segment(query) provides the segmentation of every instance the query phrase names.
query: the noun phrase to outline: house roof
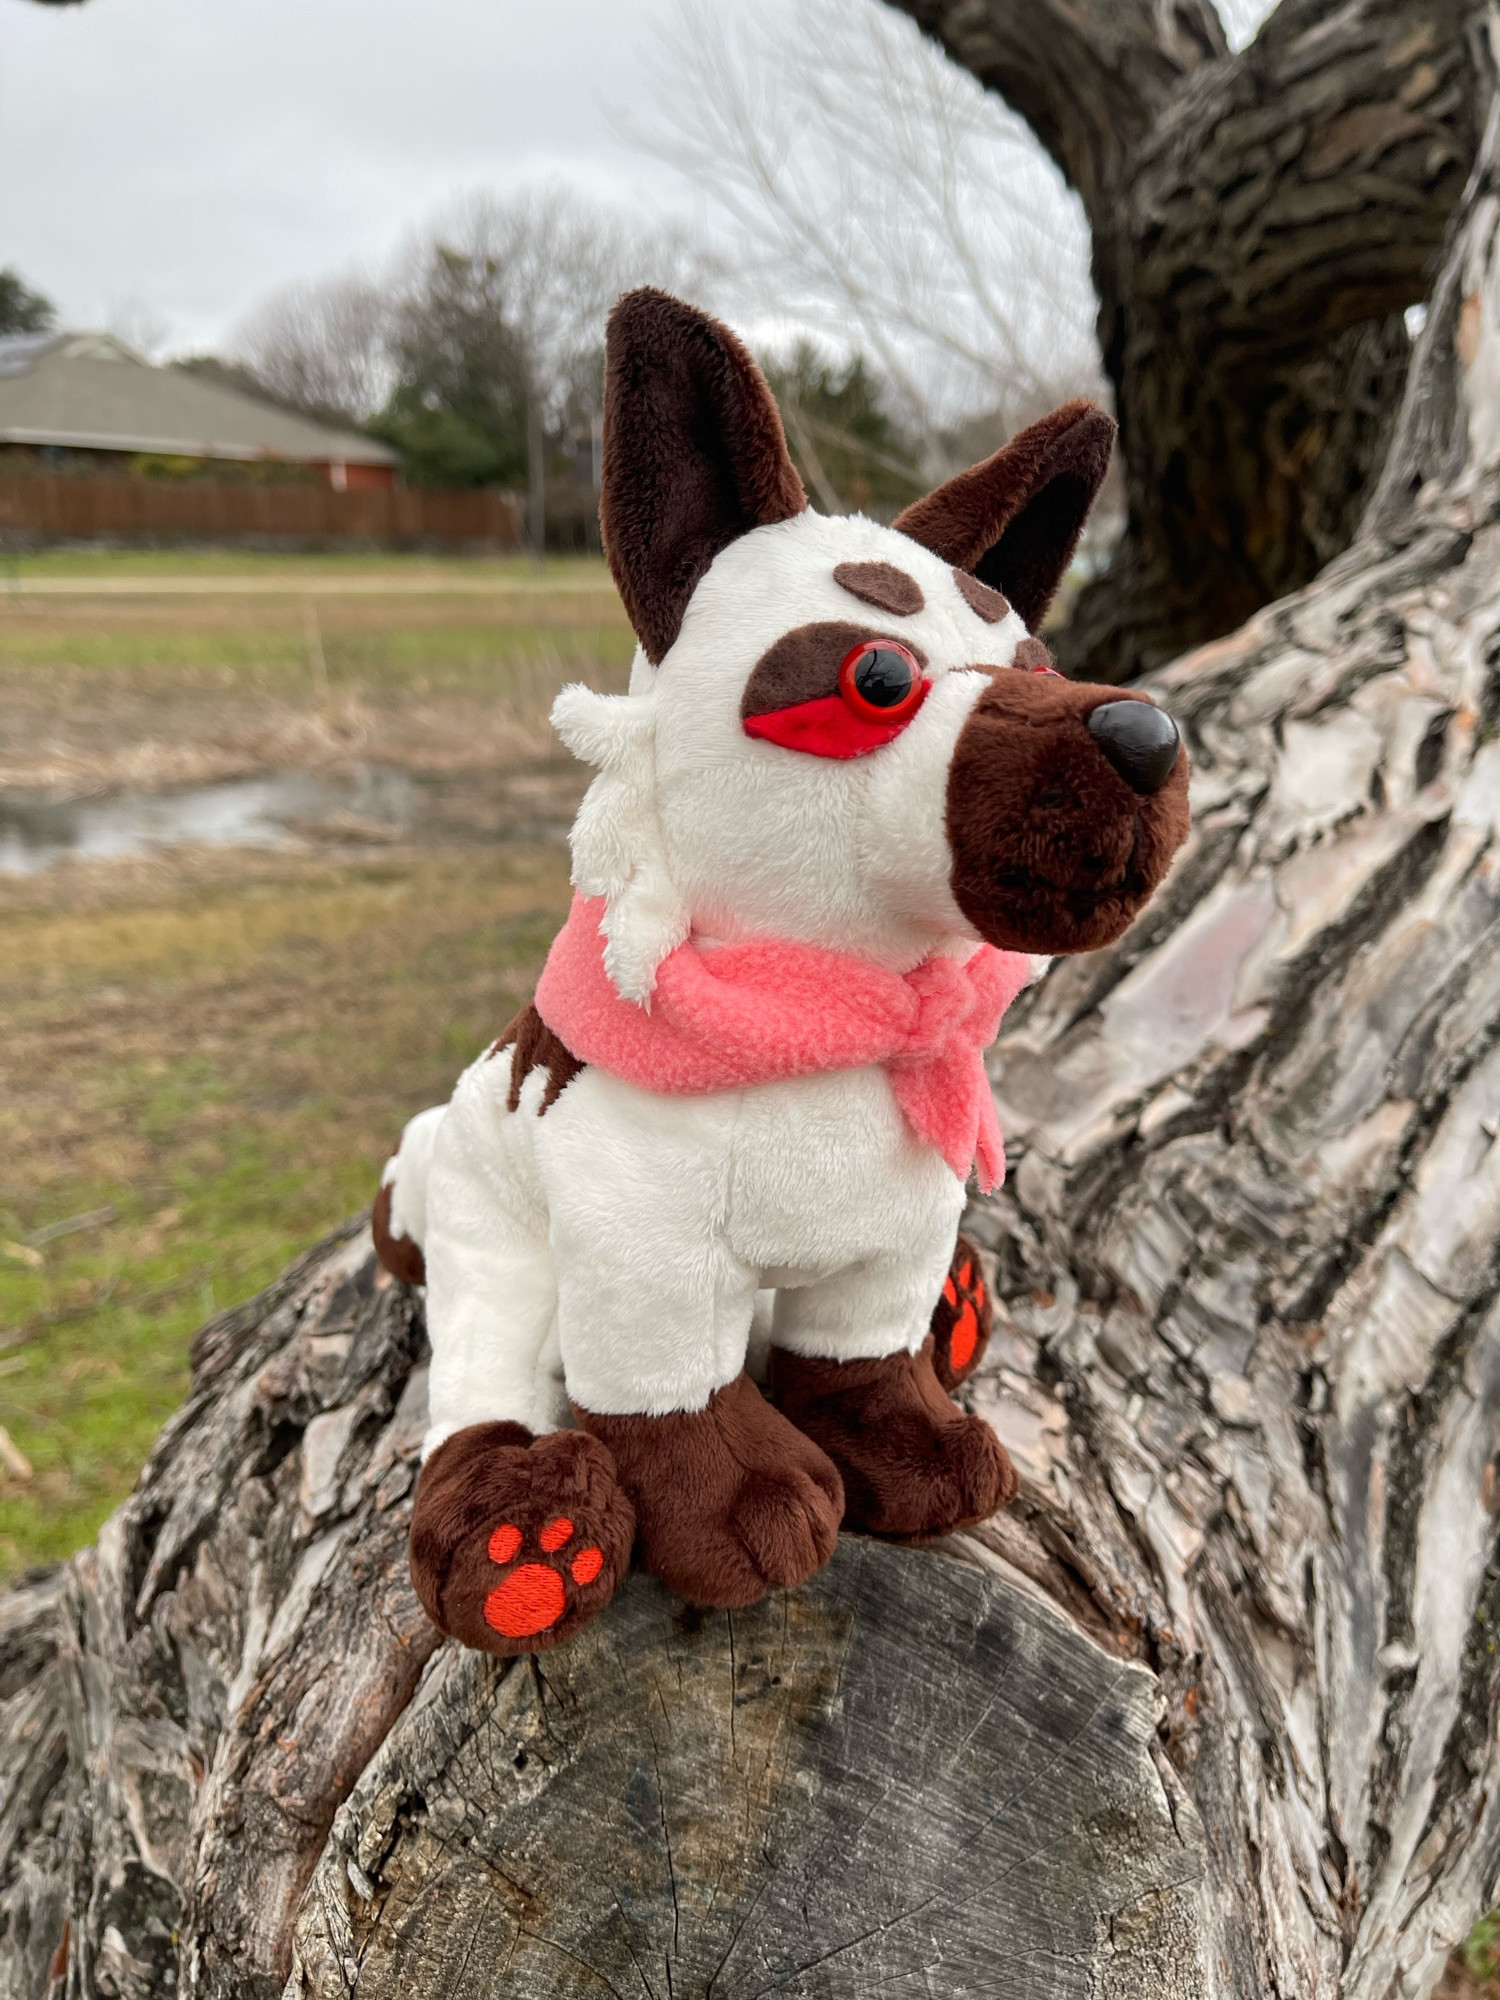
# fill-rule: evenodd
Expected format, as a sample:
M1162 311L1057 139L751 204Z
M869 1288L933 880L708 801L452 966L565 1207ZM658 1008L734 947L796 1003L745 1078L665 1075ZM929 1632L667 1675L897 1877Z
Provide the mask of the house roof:
M396 464L396 454L375 440L292 413L247 394L169 366L155 366L106 333L65 333L0 337L0 442L237 460L268 458L307 463Z

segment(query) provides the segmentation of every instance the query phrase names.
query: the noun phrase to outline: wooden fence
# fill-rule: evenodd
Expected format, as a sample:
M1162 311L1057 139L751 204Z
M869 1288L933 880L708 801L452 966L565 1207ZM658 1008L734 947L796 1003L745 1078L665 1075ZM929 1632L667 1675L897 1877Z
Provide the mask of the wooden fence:
M244 485L120 477L0 476L0 532L44 540L112 539L282 542L517 547L524 541L522 507L514 495L496 491L442 492L417 489L366 489L341 492L315 485Z

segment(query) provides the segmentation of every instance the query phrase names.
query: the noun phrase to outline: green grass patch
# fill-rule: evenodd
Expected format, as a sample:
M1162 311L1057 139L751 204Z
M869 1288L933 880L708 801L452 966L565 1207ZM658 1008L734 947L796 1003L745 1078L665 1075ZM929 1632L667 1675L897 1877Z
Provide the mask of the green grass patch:
M459 1070L488 1044L525 997L567 902L566 856L552 850L407 853L358 864L243 856L225 879L133 896L96 911L38 910L6 918L0 1006L0 1422L32 1467L29 1480L0 1469L0 1577L84 1543L129 1489L161 1425L185 1392L189 1338L205 1317L268 1284L298 1252L371 1198L381 1161L407 1115L448 1095Z
M59 700L75 692L68 678L106 674L131 677L140 688L164 693L171 687L307 692L315 669L304 627L215 629L207 623L187 629L38 629L0 619L0 670L48 675ZM334 689L499 692L525 667L562 665L585 673L599 667L617 672L629 666L635 644L627 628L592 620L568 625L509 622L386 627L378 631L325 630L319 635L327 684Z
M458 579L493 581L504 588L530 589L560 584L608 587L606 566L596 557L549 555L540 566L527 554L465 556L383 550L280 551L208 546L144 548L76 546L0 555L0 593L9 579L81 579L202 577L333 579L387 574L396 579L449 575Z

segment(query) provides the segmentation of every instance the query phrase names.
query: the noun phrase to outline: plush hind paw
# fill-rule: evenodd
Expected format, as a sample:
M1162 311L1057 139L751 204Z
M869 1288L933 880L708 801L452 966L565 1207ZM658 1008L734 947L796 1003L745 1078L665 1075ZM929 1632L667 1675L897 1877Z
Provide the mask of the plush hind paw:
M840 1362L804 1357L773 1346L770 1357L769 1392L780 1410L834 1462L844 1483L846 1526L900 1539L927 1540L981 1520L1009 1503L1018 1485L1009 1457L987 1424L955 1406L935 1376L930 1340L916 1354L900 1353L881 1359Z
M465 1644L502 1656L545 1650L569 1638L608 1602L629 1565L636 1522L609 1451L594 1438L572 1430L536 1438L519 1423L485 1423L456 1432L430 1458L421 1472L410 1538L411 1573L423 1603L437 1627Z
M985 1354L992 1330L992 1307L975 1246L962 1234L957 1239L952 1264L931 1320L934 1371L943 1389L950 1392L971 1376Z
M578 1421L610 1448L637 1513L642 1564L678 1594L699 1605L733 1609L755 1603L772 1588L791 1588L814 1574L833 1554L844 1504L839 1474L824 1453L773 1409L743 1373L714 1394L702 1411L660 1415L602 1415L577 1408Z

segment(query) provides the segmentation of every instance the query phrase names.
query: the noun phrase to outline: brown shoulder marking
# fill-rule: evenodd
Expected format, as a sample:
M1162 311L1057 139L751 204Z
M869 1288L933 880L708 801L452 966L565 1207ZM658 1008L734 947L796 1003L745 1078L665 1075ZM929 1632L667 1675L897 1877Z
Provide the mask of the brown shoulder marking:
M538 1111L540 1117L555 1102L563 1090L587 1065L574 1056L543 1020L533 1003L527 1002L497 1042L491 1054L510 1046L512 1053L507 1108L513 1113L518 1110L521 1090L526 1078L533 1069L545 1069L548 1080Z
M375 1198L371 1223L373 1240L378 1260L386 1270L403 1283L415 1287L426 1285L425 1256L420 1246L407 1236L393 1234L390 1223L393 1189L389 1183L382 1183Z

